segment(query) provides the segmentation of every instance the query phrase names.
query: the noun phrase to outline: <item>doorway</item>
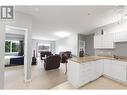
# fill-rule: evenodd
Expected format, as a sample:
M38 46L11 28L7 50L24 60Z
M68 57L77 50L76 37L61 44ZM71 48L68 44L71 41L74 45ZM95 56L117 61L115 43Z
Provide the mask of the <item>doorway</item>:
M30 80L27 80L28 74L28 66L27 62L28 64L27 55L28 57L27 50L27 44L28 30L24 28L10 26L6 26L6 30L5 43L5 66L8 66L6 67L5 68L5 87L6 89L13 85L17 88L20 87L17 85L24 85L24 81L25 82ZM31 75L31 72L29 72L29 75ZM30 69L31 69L30 65L29 68Z

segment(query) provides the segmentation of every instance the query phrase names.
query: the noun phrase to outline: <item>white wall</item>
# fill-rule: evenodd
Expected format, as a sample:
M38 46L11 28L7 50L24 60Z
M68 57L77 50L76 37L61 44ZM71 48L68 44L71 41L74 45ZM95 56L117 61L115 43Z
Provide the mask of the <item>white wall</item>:
M58 53L64 51L70 51L73 53L71 54L77 56L78 52L77 54L78 46L78 35L77 34L73 34L68 37L64 38L63 38L59 40L56 41L56 53Z
M33 27L32 38L34 39L47 40L55 40L59 38L59 37L56 36L51 32L48 31L53 31L54 27L57 27L59 26L53 25L51 23L51 25L48 23L47 22L43 23L41 22L44 22L37 19L34 18L33 21ZM59 32L59 28L58 28L58 30ZM48 25L47 26L47 24L48 24ZM61 29L61 28L60 27L60 29ZM56 29L56 31L57 31L57 30ZM48 34L48 32L49 32L49 33Z
M4 87L4 60L5 62L4 57L5 43L4 41L5 39L5 25L2 23L0 23L0 89L3 89Z
M5 35L5 40L24 40L24 35L11 34L7 33Z
M39 56L38 55L38 51L37 53L38 49L37 47L38 45L38 41L34 39L32 39L32 55L33 57L33 52L35 49L35 57Z

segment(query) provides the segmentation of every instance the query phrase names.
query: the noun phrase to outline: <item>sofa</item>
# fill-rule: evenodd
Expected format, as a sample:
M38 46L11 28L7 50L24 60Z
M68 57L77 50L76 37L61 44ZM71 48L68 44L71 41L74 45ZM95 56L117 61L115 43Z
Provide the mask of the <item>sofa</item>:
M52 55L53 54L49 51L44 51L40 52L40 59L43 60L43 57Z
M24 65L24 56L18 56L15 58L10 58L10 66L15 65ZM34 57L32 57L32 65L36 65L37 61L38 60Z
M15 58L10 58L10 65L24 65L24 56L18 56Z
M61 57L58 55L50 55L52 56L48 56L45 60L44 58L44 66L45 70L50 70L59 68L60 66Z

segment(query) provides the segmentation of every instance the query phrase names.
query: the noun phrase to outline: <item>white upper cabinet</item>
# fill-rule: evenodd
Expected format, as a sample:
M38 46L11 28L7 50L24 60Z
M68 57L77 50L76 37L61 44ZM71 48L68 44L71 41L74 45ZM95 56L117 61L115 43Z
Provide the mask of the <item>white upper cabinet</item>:
M102 45L103 47L101 48L114 48L114 35L111 34L113 33L108 33L103 35L103 39L102 42L103 40Z
M99 49L104 49L102 48L106 49L110 48L109 49L111 48L115 48L115 42L123 42L127 41L127 31L117 32L113 31L115 32L104 33L103 35L98 34L100 35L95 35L94 38L94 48Z
M102 35L96 35L98 36L94 36L94 48L102 48Z
M123 32L118 32L114 33L115 37L114 42L122 42L127 41L127 31L121 31Z
M94 36L94 48L114 48L114 35L111 34L113 33L109 33L102 35L98 35Z

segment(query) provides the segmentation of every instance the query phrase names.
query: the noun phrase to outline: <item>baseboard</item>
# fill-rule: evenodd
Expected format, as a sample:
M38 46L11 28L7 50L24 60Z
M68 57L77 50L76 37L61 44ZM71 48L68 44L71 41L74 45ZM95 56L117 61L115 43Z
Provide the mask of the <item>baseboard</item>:
M116 79L104 74L103 75L103 76L112 80L120 83L123 84L127 85L127 82Z

